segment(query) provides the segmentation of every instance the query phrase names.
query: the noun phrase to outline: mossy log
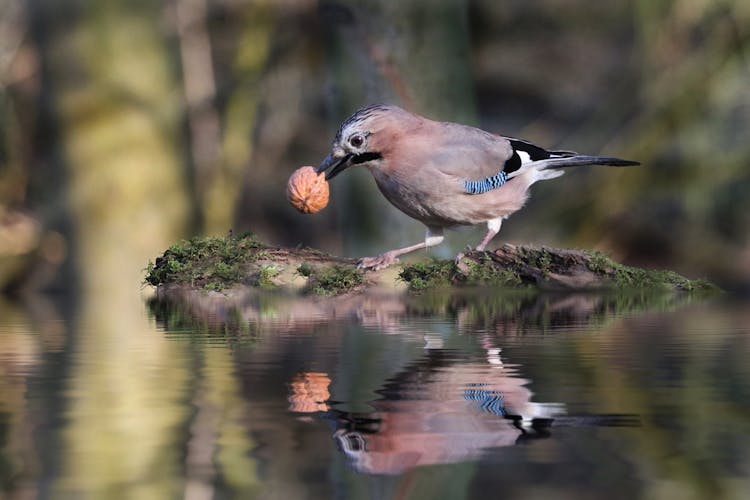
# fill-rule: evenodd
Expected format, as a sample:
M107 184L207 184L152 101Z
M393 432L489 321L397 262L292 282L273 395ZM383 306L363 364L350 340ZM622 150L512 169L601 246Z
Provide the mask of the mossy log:
M621 265L599 251L558 249L546 247L517 246L506 244L495 251L468 251L459 261L434 259L405 264L381 271L364 271L357 268L357 260L329 255L311 248L282 248L266 245L251 235L223 237L196 238L173 245L152 263L148 264L145 282L153 286L178 285L189 288L217 291L243 287L288 290L312 295L333 296L375 288L407 289L413 291L444 287L487 286L502 288L533 288L543 290L587 291L595 290L654 289L692 292L714 290L714 286L704 280L691 280L670 271L654 271Z

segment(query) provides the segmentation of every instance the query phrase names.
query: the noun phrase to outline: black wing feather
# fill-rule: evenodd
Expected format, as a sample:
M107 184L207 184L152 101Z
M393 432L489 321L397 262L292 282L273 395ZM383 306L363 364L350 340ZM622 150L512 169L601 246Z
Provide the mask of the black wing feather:
M510 173L519 169L524 162L518 152L525 152L531 161L535 161L547 159L551 157L564 157L573 156L577 153L569 151L549 151L534 144L524 140L508 138L513 150L511 157L506 161L503 169L506 173Z

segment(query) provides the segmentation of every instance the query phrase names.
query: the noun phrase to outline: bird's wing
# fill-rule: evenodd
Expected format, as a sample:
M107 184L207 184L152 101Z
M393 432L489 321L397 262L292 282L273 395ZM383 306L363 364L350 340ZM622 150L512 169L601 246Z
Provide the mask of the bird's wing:
M516 171L523 165L537 161L553 158L564 158L576 156L577 152L560 150L556 151L550 151L540 147L530 142L521 139L501 137L509 142L513 152L510 158L506 161L504 170L506 174Z
M464 183L466 193L478 193L499 187L507 180L507 176L525 164L554 157L568 157L576 153L565 151L548 151L527 141L495 135L470 127L450 123L444 130L442 140L433 142L428 152L429 159L425 162L432 168Z

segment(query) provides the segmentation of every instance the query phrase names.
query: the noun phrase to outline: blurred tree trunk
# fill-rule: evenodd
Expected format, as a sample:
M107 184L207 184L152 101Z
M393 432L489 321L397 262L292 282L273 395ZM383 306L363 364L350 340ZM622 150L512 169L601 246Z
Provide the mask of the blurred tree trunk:
M476 113L470 64L467 4L464 0L455 0L433 4L419 1L316 2L300 0L275 9L273 42L261 81L256 127L254 131L252 157L245 176L238 214L240 228L254 228L270 241L292 245L302 242L333 251L359 255L371 253L424 238L424 228L397 211L385 201L364 169L353 169L332 184L331 206L326 211L314 217L301 216L283 201L285 183L290 173L301 165L317 164L325 155L339 123L361 106L375 102L392 102L434 118L476 123ZM321 130L325 130L325 140L321 141Z
M243 40L260 44L266 51L262 60L255 57L262 65L250 73L248 65L241 83L252 83L256 89L249 100L241 100L249 92L241 86L232 97L227 114L227 128L225 146L228 153L232 151L245 152L242 141L251 140L249 160L245 163L236 215L236 227L240 230L250 229L259 233L268 241L285 244L304 243L336 248L337 235L331 239L333 222L330 211L320 217L302 217L286 202L284 192L286 181L293 170L299 166L317 161L317 155L311 158L310 152L318 150L322 153L324 146L319 142L320 131L327 126L320 116L321 98L320 80L322 51L320 40L320 24L317 14L317 2L310 0L300 0L269 5L254 27L247 26ZM245 60L253 60L250 46L242 49ZM249 116L252 120L252 130L247 129ZM250 132L249 136L241 135L246 130ZM227 160L236 162L233 156Z
M65 194L75 228L76 258L83 272L84 287L100 287L104 276L115 283L117 273L129 280L139 277L143 264L158 250L186 233L192 211L180 151L179 118L180 104L159 23L159 7L142 5L135 9L125 1L105 4L88 3L76 12L44 3L34 13L47 19L43 29L52 38L42 48L42 57L48 69L45 82L59 130L56 134L67 184Z
M143 301L137 292L145 263L159 250L185 235L193 213L180 154L180 100L160 24L161 8L158 4L120 0L107 2L77 2L73 8L57 2L29 2L44 68L43 83L50 123L60 125L43 137L60 155L48 164L54 177L35 180L58 195L60 217L73 228L67 234L81 287L77 315L80 322L69 342L78 355L74 356L66 390L70 400L59 453L72 458L61 465L69 482L56 484L52 488L71 492L80 487L105 498L111 485L138 482L137 497L174 498L180 490L180 457L171 439L189 417L176 404L187 373L183 357L173 355L163 344L169 341L154 333L143 313Z
M331 140L339 123L359 107L373 102L392 102L432 118L477 125L477 114L471 69L467 2L463 0L439 2L369 0L365 2L347 0L339 3L323 4L322 17L328 35L328 109L332 119L329 123ZM369 175L363 172L350 172L336 181L346 185L339 215L341 230L346 236L344 240L344 254L367 255L424 239L424 228L395 209L381 196Z
M199 212L200 226L209 212L203 210L207 189L215 175L219 163L220 129L220 119L215 105L216 87L213 66L212 48L207 25L208 6L206 0L173 0L171 16L174 24L179 46L179 60L181 64L185 111L188 133L187 142L192 173L193 187Z
M222 61L216 61L218 79L226 83L217 90L216 105L221 117L220 158L208 185L204 189L202 203L204 214L204 233L222 235L234 226L235 213L242 188L245 172L256 167L250 162L253 149L252 132L257 123L261 77L269 54L275 17L270 3L262 1L239 2L235 7L228 6L224 15L238 19L239 32L232 38L233 51L228 62L222 65ZM226 32L216 34L226 37Z

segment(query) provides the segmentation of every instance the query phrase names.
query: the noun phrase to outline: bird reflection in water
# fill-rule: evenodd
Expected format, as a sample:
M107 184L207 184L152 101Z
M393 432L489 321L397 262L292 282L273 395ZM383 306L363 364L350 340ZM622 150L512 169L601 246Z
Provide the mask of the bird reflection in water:
M638 426L638 417L627 415L568 415L562 404L531 401L530 381L519 374L518 367L502 359L497 340L557 331L570 326L583 329L634 308L646 307L648 296L627 297L585 294L510 295L471 293L462 294L411 296L359 294L336 301L278 297L273 319L266 319L252 295L217 302L204 294L155 303L153 313L164 321L182 310L180 317L195 320L208 332L237 332L228 337L246 347L238 350L239 364L248 365L247 358L271 367L284 367L289 357L317 367L314 371L294 372L287 380L287 408L305 422L321 419L330 424L334 441L358 472L374 474L398 474L416 466L462 462L480 458L486 450L505 447L527 440L549 436L559 426ZM353 324L381 334L399 334L406 343L425 342L419 356L378 386L379 399L369 402L372 411L357 413L345 411L347 403L360 404L360 400L348 402L335 397L335 382L351 372L340 367L337 355L328 359L315 356L314 352L341 352L347 334L362 335L342 327ZM422 328L432 320L449 321L453 335L438 334ZM445 339L465 335L470 341L468 351L447 349ZM304 353L290 349L289 336L307 341ZM325 325L325 335L311 335L320 326ZM355 361L367 351L351 354ZM234 324L227 318L241 318ZM417 323L413 318L428 318ZM273 297L266 297L266 307ZM385 379L391 371L380 374Z
M320 396L328 393L329 377L311 374L296 375L291 384L290 410L298 412L326 411L322 416L336 427L333 435L338 447L349 459L357 471L375 474L398 474L416 466L461 462L479 457L485 449L514 445L521 440L548 436L547 429L555 417L564 413L562 404L533 402L528 380L518 376L514 368L503 364L499 357L499 349L489 349L488 360L468 361L457 352L444 349L428 349L423 357L390 379L378 392L383 397L370 403L374 411L363 413L344 412L331 407L327 412ZM319 386L310 390L310 381Z

